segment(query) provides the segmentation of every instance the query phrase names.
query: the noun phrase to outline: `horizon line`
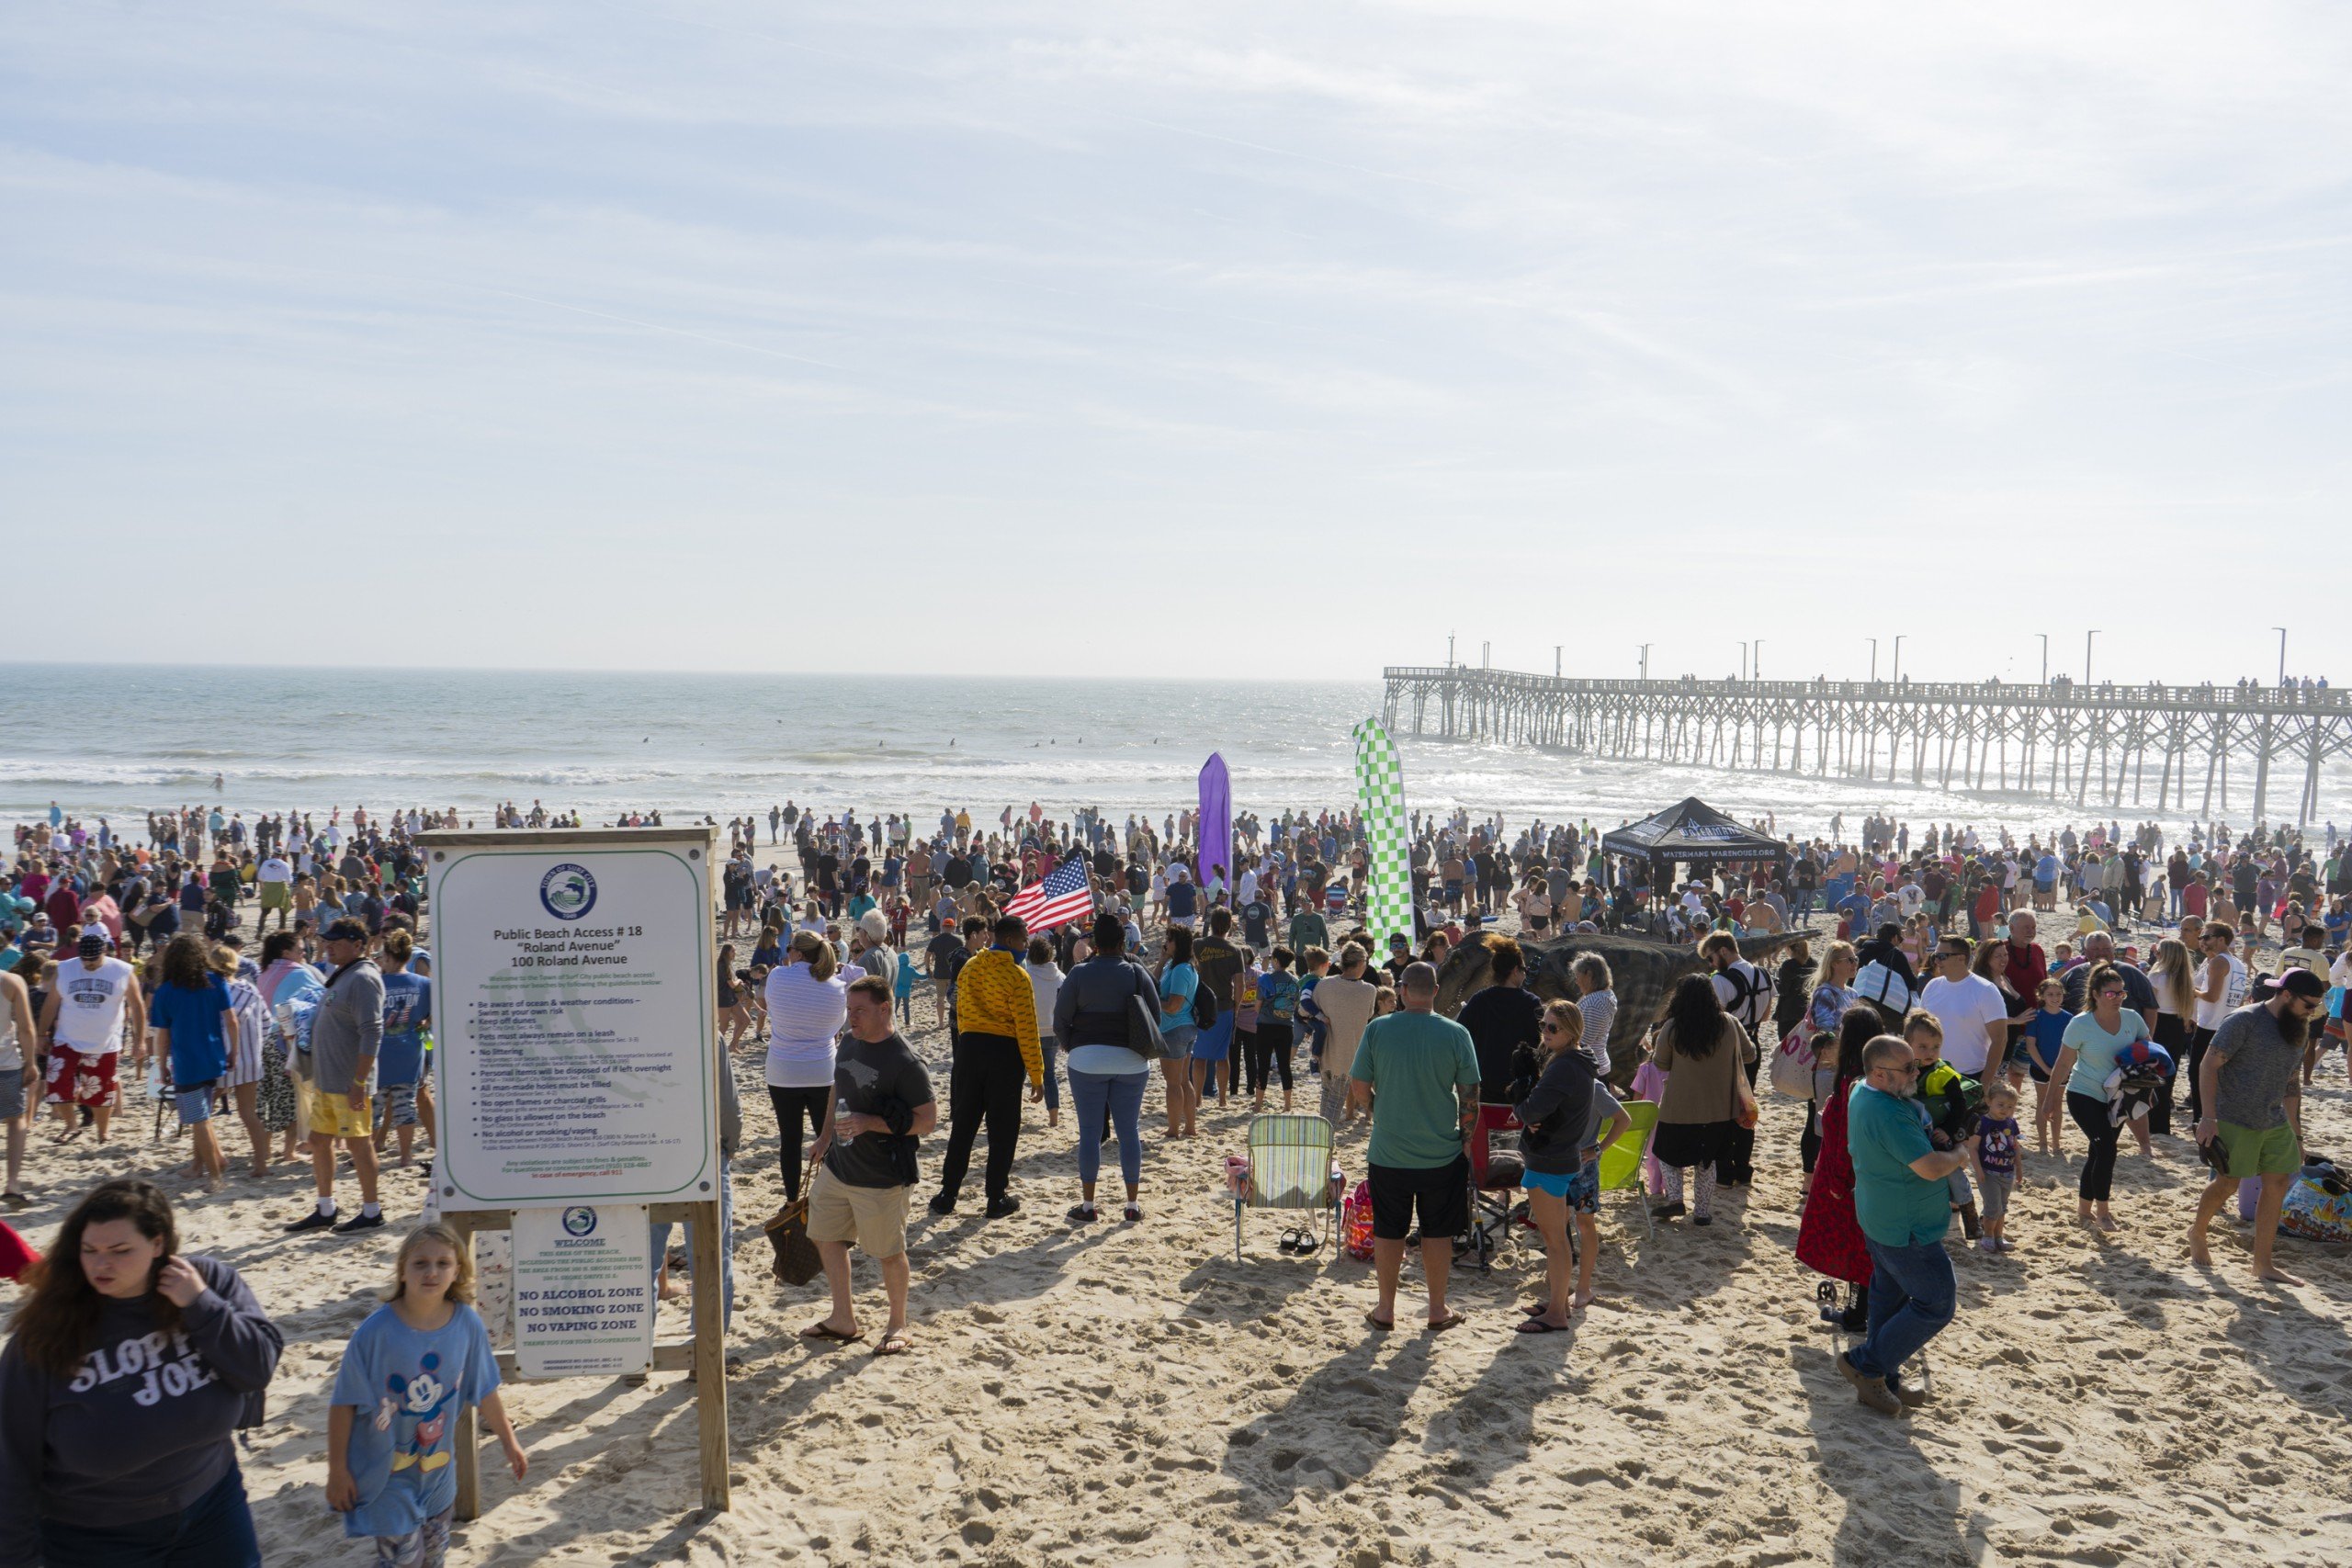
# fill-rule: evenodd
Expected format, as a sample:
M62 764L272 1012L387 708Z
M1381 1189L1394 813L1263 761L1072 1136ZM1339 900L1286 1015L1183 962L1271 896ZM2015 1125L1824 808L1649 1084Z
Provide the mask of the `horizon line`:
M1 659L0 670L41 670L245 671L377 674L424 673L676 676L680 675L752 679L789 679L794 678L962 681L1013 680L1069 683L1132 683L1195 684L1209 682L1230 684L1340 683L1384 684L1382 674L1360 677L1149 674L1103 675L957 671L788 670L745 670L559 665L377 664Z

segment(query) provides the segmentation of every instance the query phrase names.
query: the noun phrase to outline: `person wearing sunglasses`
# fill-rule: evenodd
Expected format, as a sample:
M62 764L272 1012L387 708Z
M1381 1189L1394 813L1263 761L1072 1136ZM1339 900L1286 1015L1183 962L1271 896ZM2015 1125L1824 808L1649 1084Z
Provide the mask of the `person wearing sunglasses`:
M2276 1266L2272 1256L2282 1204L2301 1168L2300 1069L2305 1045L2326 996L2326 983L2306 969L2289 968L2267 983L2256 999L2224 1018L2200 1064L2199 1116L2194 1134L2213 1169L2213 1178L2201 1196L2190 1234L2191 1260L2199 1268L2211 1268L2205 1229L2245 1178L2260 1180L2253 1241L2256 1277L2275 1283L2298 1284L2304 1282Z
M1566 1329L1571 1313L1591 1303L1598 1243L1599 1151L1631 1124L1630 1117L1597 1077L1589 1056L1581 1050L1582 1019L1575 1002L1556 998L1544 1006L1540 1029L1542 1056L1538 1075L1524 1084L1515 1111L1522 1128L1521 1146L1531 1221L1544 1239L1545 1292L1543 1301L1527 1304L1516 1331L1529 1335ZM1567 1229L1573 1214L1581 1246L1571 1247Z
M2042 1086L2041 1107L2051 1110L2063 1091L2066 1110L2090 1145L2078 1179L2078 1219L2103 1233L2118 1228L2109 1207L2120 1127L2110 1104L2114 1093L2107 1083L2132 1045L2153 1037L2143 1015L2125 1004L2131 990L2112 962L2092 964L2086 987L2091 1006L2066 1025L2050 1082Z
M1838 1359L1840 1372L1856 1389L1859 1402L1889 1416L1928 1402L1925 1384L1903 1382L1901 1371L1952 1318L1956 1309L1956 1278L1944 1241L1950 1226L1947 1179L1966 1163L1977 1142L1973 1136L1952 1149L1938 1150L1930 1141L1927 1117L1916 1096L1922 1065L1902 1038L1883 1034L1872 1040L1863 1053L1864 1078L1849 1090L1847 1133L1853 1167L1855 1212L1872 1263L1865 1337Z

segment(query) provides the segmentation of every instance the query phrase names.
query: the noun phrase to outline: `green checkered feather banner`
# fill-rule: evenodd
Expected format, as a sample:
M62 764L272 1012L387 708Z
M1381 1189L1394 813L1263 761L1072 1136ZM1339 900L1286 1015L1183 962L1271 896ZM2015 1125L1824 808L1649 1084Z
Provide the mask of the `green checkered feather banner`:
M1393 741L1378 720L1369 717L1354 726L1356 779L1367 840L1369 879L1366 926L1372 937L1384 944L1391 935L1402 932L1409 942L1414 935L1408 847L1408 816L1400 760Z

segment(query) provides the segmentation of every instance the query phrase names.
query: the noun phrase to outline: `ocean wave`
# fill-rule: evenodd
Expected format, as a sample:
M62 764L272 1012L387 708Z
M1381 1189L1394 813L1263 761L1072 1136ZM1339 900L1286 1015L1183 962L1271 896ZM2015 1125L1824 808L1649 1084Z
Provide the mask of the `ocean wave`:
M1344 807L1354 799L1351 725L1380 701L1374 682L1281 683L543 674L450 671L154 671L59 668L0 686L0 820L27 820L55 800L76 813L123 818L211 797L211 775L224 775L223 802L244 812L452 806L474 814L509 798L606 817L627 807L726 818L792 800L825 810L902 811L926 821L950 803L988 818L1035 800L1061 815L1082 804L1159 818L1194 800L1198 770L1213 749L1227 757L1240 809ZM1833 816L1891 807L1905 818L2045 829L2054 823L2158 815L2147 807L2088 805L1810 775L1745 773L1399 737L1408 799L1417 809L1614 823L1694 794L1744 818L1776 813L1784 829L1817 830ZM2335 762L2323 774L2320 818L2352 818L2352 772ZM2251 770L2232 770L2226 815L2243 821L2251 804ZM104 712L103 738L57 722L72 711Z

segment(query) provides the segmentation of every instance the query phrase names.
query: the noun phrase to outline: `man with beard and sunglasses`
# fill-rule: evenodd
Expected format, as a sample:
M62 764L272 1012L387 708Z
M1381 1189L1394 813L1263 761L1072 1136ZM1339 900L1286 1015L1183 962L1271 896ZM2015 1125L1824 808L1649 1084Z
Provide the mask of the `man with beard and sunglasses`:
M2194 1136L2216 1171L2200 1200L2190 1233L2191 1259L2199 1268L2211 1268L2206 1229L2246 1177L2258 1177L2261 1184L2254 1228L2254 1260L2256 1278L2287 1285L2303 1282L2274 1265L2273 1252L2283 1201L2301 1169L2300 1066L2307 1037L2326 994L2326 983L2306 970L2290 968L2267 983L2255 1000L2231 1012L2221 1023L2199 1065L2199 1115Z

